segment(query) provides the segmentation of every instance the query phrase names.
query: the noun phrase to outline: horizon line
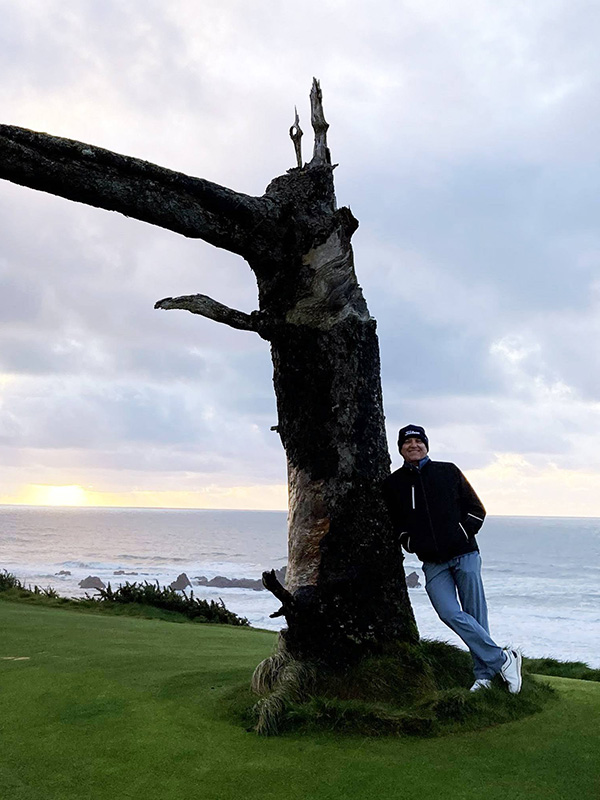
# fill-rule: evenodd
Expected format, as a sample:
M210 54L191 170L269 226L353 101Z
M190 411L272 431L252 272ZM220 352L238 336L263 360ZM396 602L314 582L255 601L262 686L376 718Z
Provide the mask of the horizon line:
M102 505L49 504L5 503L0 502L0 508L39 509L47 510L51 509L88 510L118 510L163 511L219 511L254 513L288 513L288 509L263 509L241 508L218 508L170 506L130 506L118 505L114 506ZM600 519L600 516L577 515L535 514L499 514L487 514L485 518L535 518L558 519Z

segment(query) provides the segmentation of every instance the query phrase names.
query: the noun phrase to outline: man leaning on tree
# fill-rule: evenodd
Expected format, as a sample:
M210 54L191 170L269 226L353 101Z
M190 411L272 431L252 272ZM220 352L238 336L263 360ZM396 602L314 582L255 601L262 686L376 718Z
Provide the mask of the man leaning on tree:
M486 600L481 575L481 560L475 536L483 524L486 512L476 493L458 467L452 463L433 461L428 456L429 442L423 426L409 425L399 431L398 446L405 463L386 479L383 486L384 497L396 532L404 549L410 553L415 553L422 562L428 596L440 619L462 639L471 653L475 678L471 691L489 688L494 675L499 672L512 694L521 690L521 655L519 651L499 646L490 638Z

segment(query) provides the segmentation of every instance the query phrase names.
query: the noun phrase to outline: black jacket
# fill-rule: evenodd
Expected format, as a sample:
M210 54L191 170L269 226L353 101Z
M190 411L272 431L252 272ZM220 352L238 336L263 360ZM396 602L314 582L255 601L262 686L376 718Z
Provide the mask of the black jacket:
M417 555L422 561L442 563L460 555L478 550L475 535L483 523L486 513L481 501L457 466L446 462L427 461L421 469L406 464L386 478L383 485L383 494L396 532L404 549Z

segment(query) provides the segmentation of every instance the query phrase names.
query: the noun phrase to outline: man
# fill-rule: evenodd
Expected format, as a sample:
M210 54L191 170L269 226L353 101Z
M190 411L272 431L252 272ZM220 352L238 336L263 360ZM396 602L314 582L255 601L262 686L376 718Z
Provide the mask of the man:
M428 596L438 615L466 644L472 656L475 679L471 691L489 688L494 675L500 673L512 694L521 690L521 655L519 651L500 647L490 638L486 602L481 576L481 560L475 536L483 523L486 512L480 500L460 470L452 463L431 461L428 455L429 442L423 426L409 425L399 431L398 446L405 463L386 479L383 486L384 495L394 527L405 550L416 554L422 562Z

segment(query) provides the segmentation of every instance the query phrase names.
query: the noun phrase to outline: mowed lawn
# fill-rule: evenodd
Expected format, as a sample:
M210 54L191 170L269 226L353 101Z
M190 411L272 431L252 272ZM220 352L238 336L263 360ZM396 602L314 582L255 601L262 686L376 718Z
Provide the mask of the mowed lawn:
M493 729L435 739L369 739L321 734L259 738L230 717L231 691L249 681L254 666L271 651L276 638L270 633L248 629L95 615L0 601L0 800L70 800L75 798L157 800L196 798L208 800L357 798L439 800L598 800L600 796L600 683L554 678L546 679L559 690L559 698L538 715Z

